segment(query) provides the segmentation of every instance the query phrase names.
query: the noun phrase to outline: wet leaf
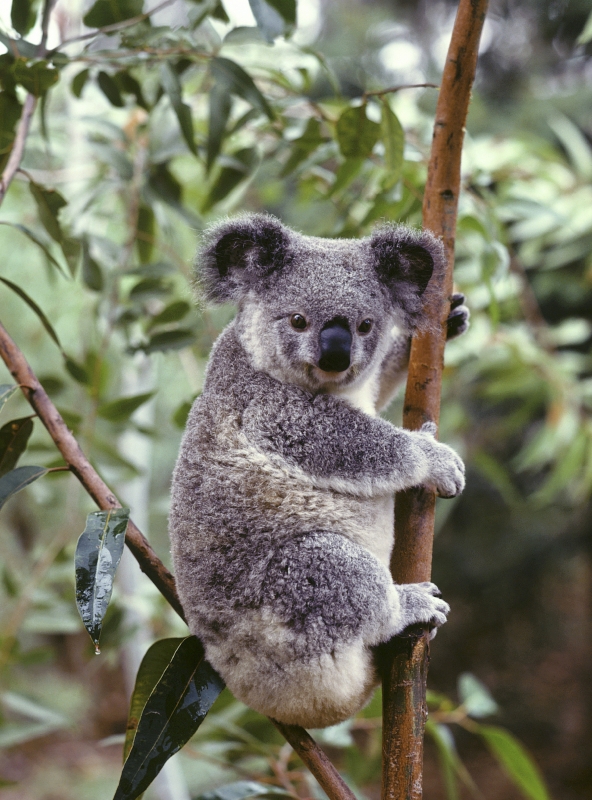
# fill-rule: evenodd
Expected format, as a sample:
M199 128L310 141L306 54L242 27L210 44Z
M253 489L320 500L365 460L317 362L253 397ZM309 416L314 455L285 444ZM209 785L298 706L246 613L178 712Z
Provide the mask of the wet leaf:
M336 126L337 139L341 152L345 158L364 158L370 155L380 135L381 125L366 117L366 107L363 105L358 107L348 108L341 114Z
M195 332L189 329L177 329L175 330L163 331L153 334L147 343L136 348L148 354L156 352L164 352L170 350L178 350L195 344Z
M15 468L19 458L25 450L30 436L33 430L33 420L29 417L24 417L10 421L0 428L0 477L4 475Z
M143 0L117 0L117 3L112 0L97 0L88 11L83 18L84 25L93 28L99 28L120 22L142 14L143 8Z
M147 402L154 396L155 392L149 392L138 395L120 398L116 400L105 403L99 406L97 412L99 416L112 422L124 422L142 405Z
M401 177L405 140L404 131L398 118L392 110L387 99L382 98L382 117L381 134L385 149L385 164L387 171L387 175L382 183L382 187L386 192L397 184Z
M275 117L274 112L248 73L236 63L227 58L219 57L214 57L211 62L211 73L217 83L221 85L225 85L228 91L241 97L263 113L272 121Z
M202 211L207 211L222 200L254 171L259 161L257 150L253 148L245 148L234 153L229 157L224 157L225 163L217 177L202 207Z
M479 726L478 733L483 737L489 748L504 770L526 797L532 800L551 800L540 772L537 766L523 746L516 738L505 729L492 726Z
M19 387L13 384L2 384L0 387L0 413L4 406L10 397L16 392Z
M8 279L0 277L0 281L1 281L10 288L20 297L25 301L38 317L46 330L58 347L62 350L61 344L53 327L43 312L35 302L18 286Z
M101 90L110 103L112 105L116 107L124 107L125 103L122 97L118 86L113 77L104 71L100 71L96 79Z
M225 132L226 125L230 115L232 104L232 99L226 87L215 84L209 94L209 121L207 145L207 170L209 171L220 151Z
M62 208L67 205L67 202L57 190L50 190L32 181L29 181L29 188L37 206L40 219L43 225L49 234L56 242L61 243L63 236L60 225L59 218L59 213Z
M78 98L80 98L83 90L88 80L90 73L90 69L84 69L76 75L73 79L71 83L71 90L74 95Z
M18 230L26 236L39 247L52 265L55 266L64 277L68 277L60 263L53 257L51 253L42 241L37 237L35 233L23 225L16 223L12 223L4 221L0 221L0 225L8 225ZM0 108L0 115L1 113L1 106Z
M197 154L197 150L194 137L194 132L192 116L190 107L182 101L182 90L178 75L170 64L166 63L162 66L160 75L162 86L169 99L177 117L182 134L188 146L192 153Z
M83 622L97 650L103 621L111 596L114 576L123 551L130 511L126 508L119 508L106 511L96 511L88 515L85 529L77 542L75 558L76 582L76 603Z
M174 654L186 637L162 639L154 643L146 652L139 667L131 699L126 729L123 758L125 762L131 749L142 712L150 695L170 663Z
M214 702L224 687L223 681L203 657L203 647L196 637L191 636L181 641L147 700L138 723L133 744L124 765L114 800L133 800L149 786L168 759L182 747L196 731Z
M15 469L0 477L0 508L15 494L33 482L47 473L47 468L38 466L23 466Z

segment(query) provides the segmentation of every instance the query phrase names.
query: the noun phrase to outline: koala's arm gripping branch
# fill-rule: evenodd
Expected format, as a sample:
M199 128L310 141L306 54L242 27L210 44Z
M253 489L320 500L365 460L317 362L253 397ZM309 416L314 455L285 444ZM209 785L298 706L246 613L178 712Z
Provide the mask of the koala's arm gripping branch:
M430 161L423 205L423 226L443 239L448 265L438 291L431 293L432 302L425 311L439 326L440 333L425 333L415 337L412 343L403 421L406 428L416 429L429 420L438 423L444 347L453 281L454 247L460 180L461 156L465 125L476 66L479 42L487 8L487 0L460 0L443 75L437 107ZM392 642L391 665L385 670L383 700L383 800L405 800L422 797L423 729L427 712L425 702L425 684L427 672L427 633L420 637ZM392 566L394 579L401 583L426 581L430 579L434 522L435 494L422 489L412 489L398 495L396 503L396 532Z
M119 501L99 476L83 453L78 443L40 383L23 354L0 322L0 355L30 404L47 430L72 472L101 509L120 507ZM355 800L354 796L326 755L305 730L296 726L285 726L272 720L316 778L330 800ZM175 611L184 619L184 613L176 591L174 577L161 561L139 529L130 521L126 534L126 542L142 570L153 582Z

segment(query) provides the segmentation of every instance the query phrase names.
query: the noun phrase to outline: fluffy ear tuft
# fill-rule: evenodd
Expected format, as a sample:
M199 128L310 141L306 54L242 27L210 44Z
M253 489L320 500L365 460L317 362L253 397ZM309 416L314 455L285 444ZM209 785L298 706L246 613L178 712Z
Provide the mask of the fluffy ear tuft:
M445 270L445 254L441 241L428 231L409 228L405 226L385 225L375 230L370 240L370 246L374 267L378 276L390 293L394 302L402 309L408 326L411 331L426 327L422 318L422 311L425 299L424 295L433 275L435 284Z
M237 302L251 289L273 273L283 268L288 261L290 247L288 231L276 217L265 214L250 214L228 218L209 227L203 234L196 261L197 269L197 283L204 291L206 299L219 302Z

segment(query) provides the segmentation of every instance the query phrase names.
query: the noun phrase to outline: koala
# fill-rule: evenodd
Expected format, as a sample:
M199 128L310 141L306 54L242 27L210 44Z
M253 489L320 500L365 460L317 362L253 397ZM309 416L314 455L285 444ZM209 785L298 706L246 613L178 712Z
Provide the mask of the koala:
M442 626L449 610L433 583L396 585L389 570L394 524L394 492L411 487L430 486L442 497L455 497L464 487L464 466L457 453L434 438L435 427L428 424L417 433L398 428L376 415L390 400L408 365L410 336L426 324L421 306L433 272L444 269L443 246L429 233L387 224L362 240L312 238L290 230L272 216L257 214L224 220L205 232L198 258L201 285L209 301L237 303L238 313L215 343L206 372L204 389L190 412L173 478L169 529L178 589L191 632L203 641L207 657L234 695L252 708L285 723L317 728L336 724L357 712L370 698L378 682L376 649L414 622ZM454 295L448 326L449 336L463 332L469 321L462 295Z

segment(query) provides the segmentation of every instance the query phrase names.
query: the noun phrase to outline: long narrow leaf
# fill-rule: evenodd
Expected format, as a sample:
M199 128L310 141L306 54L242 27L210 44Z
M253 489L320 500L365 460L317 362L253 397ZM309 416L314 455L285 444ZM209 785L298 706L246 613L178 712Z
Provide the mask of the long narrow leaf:
M523 746L516 738L505 729L494 726L482 726L478 728L478 733L483 737L491 752L514 783L529 800L551 800L540 772L537 766Z
M8 499L21 490L48 472L48 468L37 466L24 466L15 469L0 477L0 509L4 506Z
M168 759L182 747L196 731L214 702L224 687L224 682L204 658L202 644L192 635L181 642L148 699L142 712L129 755L124 765L114 800L134 800L149 786Z
M45 329L61 351L63 352L61 344L53 327L44 313L40 308L29 296L23 289L8 279L0 277L0 280L25 301L38 317Z
M35 233L25 226L21 224L4 221L0 221L0 225L6 225L14 228L22 233L26 236L41 249L51 264L56 267L63 276L67 278L69 277L61 265L54 257L44 243L39 239Z
M272 121L275 116L273 110L252 79L245 70L236 63L229 59L221 57L214 57L211 62L211 72L217 83L226 85L228 91L242 98L261 111Z
M182 97L182 89L178 76L170 64L164 63L161 69L161 80L162 86L168 97L178 119L182 134L188 146L192 153L197 154L197 150L194 138L194 130L190 107L183 102Z
M24 417L10 421L0 428L0 477L4 475L15 468L19 458L26 449L28 441L33 429L33 420L29 417Z
M76 603L84 624L94 644L97 654L103 620L111 597L114 576L122 554L130 512L128 508L118 508L107 511L92 512L88 516L85 529L77 542L75 558L76 582Z

